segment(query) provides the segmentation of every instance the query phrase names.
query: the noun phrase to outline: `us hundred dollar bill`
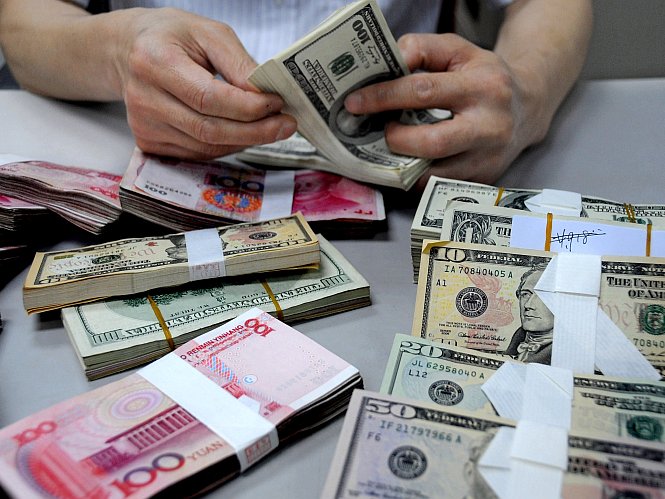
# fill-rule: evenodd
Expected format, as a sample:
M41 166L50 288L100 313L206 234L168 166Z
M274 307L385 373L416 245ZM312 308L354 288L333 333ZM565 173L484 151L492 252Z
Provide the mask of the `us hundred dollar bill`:
M493 498L497 496L482 476L478 462L500 428L514 426L514 421L497 417L476 415L448 407L437 407L414 400L361 390L354 391L321 498L388 497L398 499L426 498L446 499ZM620 439L606 439L571 433L568 440L567 470L564 475L562 498L662 497L662 489L665 485L663 470L665 452L661 444L637 443Z
M425 241L423 249L412 332L414 336L453 345L517 357L517 345L538 320L553 323L553 316L533 291L533 287L546 266L556 254L551 252L443 241ZM665 365L665 259L650 257L612 257L602 256L599 306L649 361L662 372ZM549 365L549 357L536 360Z
M432 123L452 116L448 111L413 110L363 115L353 115L345 109L344 100L353 91L368 85L398 78L409 73L387 24L375 0L366 0L352 3L339 9L301 40L255 69L248 79L261 90L280 94L286 102L286 112L296 117L299 125L298 130L329 162L319 162L315 167L326 168L354 179L408 189L427 168L429 160L398 155L390 151L385 140L384 128L387 121L398 120L410 124ZM260 160L260 155L254 154L254 160ZM290 150L285 142L283 150Z
M388 394L468 411L474 414L496 416L496 411L482 390L482 385L509 359L479 351L446 345L398 333L394 339L380 391ZM624 437L649 442L665 442L665 382L618 378L592 375L575 375L572 421L572 431L604 438Z

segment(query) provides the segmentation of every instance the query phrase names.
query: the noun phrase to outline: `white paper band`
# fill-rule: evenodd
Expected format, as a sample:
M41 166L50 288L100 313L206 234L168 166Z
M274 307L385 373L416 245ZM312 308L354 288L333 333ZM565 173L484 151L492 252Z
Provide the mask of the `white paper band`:
M580 193L559 190L547 189L543 189L541 193L534 196L526 200L525 204L531 212L544 214L551 213L555 215L561 215L579 217L582 210L582 202Z
M560 498L564 473L567 467L568 433L572 418L573 378L570 370L538 364L516 364L506 361L481 388L502 417L509 417L518 420L516 428L501 428L479 461L478 470L500 498Z
M184 232L190 276L190 281L220 277L226 276L225 260L222 243L217 229L212 228Z
M294 197L295 183L295 170L268 170L265 175L263 196L261 209L259 215L259 220L261 221L269 219L283 217L291 215Z
M0 154L0 166L12 163L18 163L34 161L40 161L34 158L24 157L12 154Z
M572 370L573 372L590 374L594 373L596 321L600 284L601 256L595 255L560 253L551 260L535 287L536 293L554 315L554 326L551 365Z
M277 447L279 442L276 427L250 407L234 397L176 355L167 355L136 372L190 413L199 421L230 444L236 450L242 472L271 450Z

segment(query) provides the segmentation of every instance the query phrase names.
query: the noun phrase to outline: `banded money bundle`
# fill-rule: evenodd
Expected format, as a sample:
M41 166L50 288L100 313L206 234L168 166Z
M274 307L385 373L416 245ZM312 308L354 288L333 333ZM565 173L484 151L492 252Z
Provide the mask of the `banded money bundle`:
M50 222L57 217L44 207L15 198L0 193L0 231L9 233L21 231L28 229L35 229L39 226Z
M301 215L297 215L271 220L162 236L121 240L77 249L37 253L27 276L23 291L24 306L28 313L41 312L115 296L123 296L160 288L176 286L195 280L225 276L234 276L288 269L317 267L320 260L318 239Z
M230 479L262 459L282 443L321 426L346 408L353 389L362 387L362 379L357 369L300 333L258 309L252 309L230 323L185 344L172 353L129 376L40 411L0 430L0 485L13 497L151 497L159 493L169 497L190 497Z
M486 478L502 470L481 459L497 433L513 427L514 421L484 414L478 414L406 398L356 389L351 400L322 495L323 498L388 497L424 497L442 499L497 498ZM564 472L561 497L570 498L609 497L660 497L665 486L663 467L665 455L662 445L617 438L613 439L572 432L568 435L567 468Z
M292 46L256 68L248 80L261 90L280 94L286 102L285 111L297 118L299 133L308 140L325 159L309 166L334 172L357 180L406 189L410 188L426 169L430 161L393 154L385 142L384 127L389 120L397 120L410 124L431 123L451 115L446 111L440 116L425 110L359 116L349 113L344 106L345 97L358 88L379 82L398 78L409 73L387 24L375 0L353 2L337 10L310 33ZM271 155L253 154L244 158L257 162ZM274 164L286 164L289 153L279 155ZM301 165L300 156L296 153L292 167ZM276 147L289 150L287 141Z
M532 356L533 361L549 364L552 351L551 342L533 350L521 352L517 348L532 332L553 330L554 315L536 295L535 287L546 266L556 254L551 252L444 241L425 243L421 263L412 334L418 337L511 356L515 358ZM652 365L661 372L665 370L665 258L602 256L601 261L598 306Z
M489 185L448 179L432 176L429 180L417 209L411 228L411 252L414 275L414 282L417 282L422 243L425 240L439 240L446 208L450 201L468 202L484 206L496 206L529 211L527 201L543 191L541 190L501 188ZM598 220L652 224L656 226L665 226L665 204L629 204L587 195L582 195L581 200L581 209L579 216Z
M507 361L515 362L509 358L397 333L394 339L380 391L387 394L466 411L482 416L498 416L496 410L480 387ZM577 433L608 440L619 438L632 439L636 441L665 443L665 415L661 411L665 406L665 382L633 378L617 378L604 376L575 374L571 429Z
M375 231L386 223L382 192L369 186L332 173L312 170L287 171L283 170L267 170L219 161L185 161L149 156L136 149L120 185L120 200L124 210L137 216L173 230L183 231L240 222L255 222L300 212L316 232L328 233L337 230L365 233Z
M61 165L43 161L34 161L7 155L0 155L0 177L2 181L2 194L46 208L73 224L91 233L98 234L108 225L119 218L121 211L118 192L121 176L85 168ZM28 207L22 206L22 212L26 213Z
M330 315L370 305L370 285L332 244L319 235L321 258L319 269L284 272L263 277L247 276L176 288L164 292L113 299L62 309L62 318L69 337L89 379L95 379L143 364L167 354L172 349L232 319L249 309L256 306L290 324L304 320Z

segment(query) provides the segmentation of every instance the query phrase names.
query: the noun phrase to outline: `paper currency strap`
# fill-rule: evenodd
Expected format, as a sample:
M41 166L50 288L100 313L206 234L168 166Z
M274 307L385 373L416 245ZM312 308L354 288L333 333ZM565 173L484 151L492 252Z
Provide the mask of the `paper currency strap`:
M217 229L213 228L190 231L184 233L190 277L190 281L220 277L226 276L225 259L221 240Z
M187 411L210 430L219 436L235 449L240 465L241 471L244 471L271 450L278 446L279 440L275 425L255 412L175 354L168 354L136 372Z
M521 364L506 362L482 385L482 389L500 416L517 420L516 428L501 428L479 461L477 469L500 498L524 497L559 498L567 465L568 447L568 435L572 419L573 375L571 370L539 364ZM506 479L498 479L496 472L500 468Z
M273 304L275 308L276 314L278 319L283 322L284 320L284 316L283 311L274 293L268 283L266 279L261 279L260 281L265 290Z
M152 296L147 295L147 299L160 326L167 342L170 350L171 351L175 350L175 344L171 333L161 311Z

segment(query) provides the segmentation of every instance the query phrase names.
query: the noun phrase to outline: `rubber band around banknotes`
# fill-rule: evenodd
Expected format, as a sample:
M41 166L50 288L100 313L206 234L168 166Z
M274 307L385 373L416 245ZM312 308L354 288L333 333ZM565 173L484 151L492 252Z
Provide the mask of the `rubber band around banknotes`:
M551 213L547 213L546 220L546 229L545 238L544 251L550 251L553 220L553 214Z
M276 297L271 288L265 279L261 279L260 281L269 297L273 304L274 305L277 317L280 321L284 322L284 316L283 311Z
M221 239L218 230L213 228L190 231L184 233L190 277L190 281L222 277L226 276L225 258Z
M505 190L503 187L499 187L498 189L497 196L494 203L494 206L498 206L501 199Z
M175 350L175 344L172 335L160 310L157 304L151 296L147 294L147 298L150 305L154 314L158 321L169 347L170 351Z

